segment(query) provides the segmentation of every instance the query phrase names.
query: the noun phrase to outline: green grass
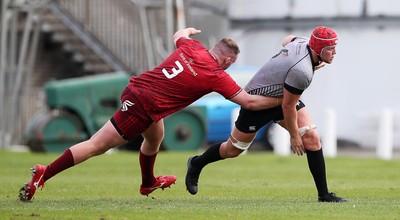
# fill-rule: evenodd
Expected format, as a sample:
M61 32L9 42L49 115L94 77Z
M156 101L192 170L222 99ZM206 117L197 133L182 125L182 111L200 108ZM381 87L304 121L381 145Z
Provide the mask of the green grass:
M178 175L177 183L169 189L155 191L152 195L155 199L139 195L138 191L140 183L140 172L137 153L121 152L113 154L108 154L93 158L80 165L67 170L47 182L43 191L37 191L34 201L26 203L20 202L17 197L19 188L30 179L30 167L37 163L47 164L54 160L59 154L37 154L0 151L0 219L208 219L379 219L400 219L400 160L386 161L374 159L340 157L326 160L330 190L351 201L345 204L317 203L316 190L304 156L279 157L267 152L253 152L235 159L221 161L205 168L200 179L199 193L194 196L186 192L184 184L187 157L196 152L161 152L156 163L156 175L167 174Z

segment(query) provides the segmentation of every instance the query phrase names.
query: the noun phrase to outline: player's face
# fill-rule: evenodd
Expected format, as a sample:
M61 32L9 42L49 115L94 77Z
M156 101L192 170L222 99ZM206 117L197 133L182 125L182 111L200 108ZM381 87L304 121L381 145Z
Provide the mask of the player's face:
M336 53L336 45L332 46L328 46L324 48L323 49L321 52L320 56L321 60L325 62L325 63L329 63L329 64L333 62L334 56Z

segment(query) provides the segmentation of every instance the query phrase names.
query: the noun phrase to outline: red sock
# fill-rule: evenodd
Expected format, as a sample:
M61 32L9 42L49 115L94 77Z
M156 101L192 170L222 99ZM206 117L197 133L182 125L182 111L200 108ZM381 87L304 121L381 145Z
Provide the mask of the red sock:
M142 177L142 187L148 187L152 186L155 182L156 180L154 176L154 166L157 154L156 152L154 155L148 156L144 155L140 150L139 156L139 160L141 169Z
M70 167L74 166L74 161L73 156L70 150L71 149L67 149L62 155L46 167L46 170L44 176L44 181L46 181L55 175L61 172L66 169L70 168Z

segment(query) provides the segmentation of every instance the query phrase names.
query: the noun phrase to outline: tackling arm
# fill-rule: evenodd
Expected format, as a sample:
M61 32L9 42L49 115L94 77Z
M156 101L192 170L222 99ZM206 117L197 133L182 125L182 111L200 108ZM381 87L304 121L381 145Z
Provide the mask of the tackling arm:
M230 99L229 100L240 105L244 108L250 110L259 110L272 108L280 105L282 101L282 99L281 98L269 97L258 95L251 95L246 92L247 91L241 90L237 95Z

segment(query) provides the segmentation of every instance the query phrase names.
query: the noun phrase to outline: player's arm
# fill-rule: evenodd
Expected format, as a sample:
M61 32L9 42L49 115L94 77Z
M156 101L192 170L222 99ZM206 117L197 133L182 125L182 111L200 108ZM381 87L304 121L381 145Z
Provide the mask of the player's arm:
M289 92L286 88L284 90L284 94L282 102L282 109L284 117L285 125L285 126L288 131L290 135L291 146L294 153L298 155L303 155L305 149L304 148L302 141L302 139L299 133L299 130L297 122L297 113L296 106L299 101L301 94L296 94Z
M173 41L176 47L176 43L179 38L183 37L188 38L189 36L197 34L201 32L202 31L195 28L190 27L188 28L182 29L177 31L173 36Z
M259 110L271 108L278 106L281 104L282 99L273 97L269 97L258 95L252 95L248 94L245 90L241 90L239 93L230 99L229 100L233 102L238 104L244 108L250 110Z

